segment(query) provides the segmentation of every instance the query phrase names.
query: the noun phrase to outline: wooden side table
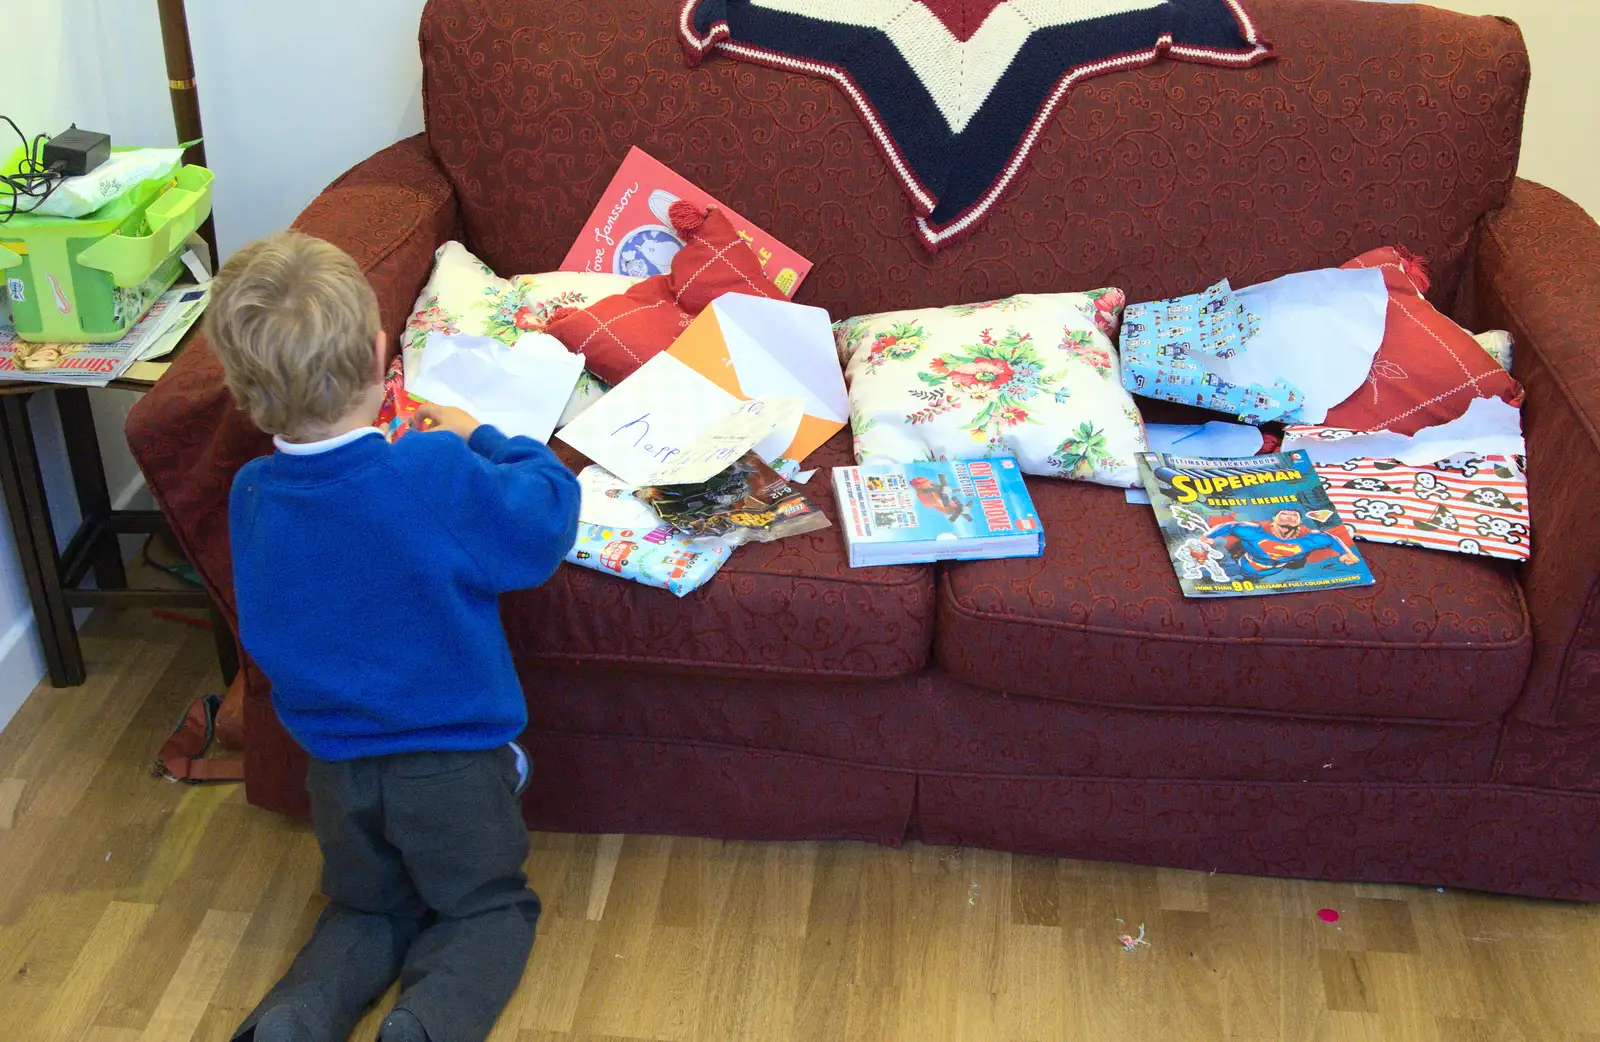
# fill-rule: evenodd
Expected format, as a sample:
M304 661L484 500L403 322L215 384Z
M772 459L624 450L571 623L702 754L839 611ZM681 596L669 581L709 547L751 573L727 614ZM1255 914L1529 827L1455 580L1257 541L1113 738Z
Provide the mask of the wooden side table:
M209 610L224 681L231 681L239 666L232 631L205 590L131 588L117 537L124 534L152 534L168 530L159 510L113 510L89 399L94 389L35 382L4 382L0 384L0 479L44 649L51 683L57 687L82 685L87 675L72 610L79 607L201 607ZM82 521L63 551L58 552L27 402L36 394L53 394L60 419ZM109 388L147 392L167 369L175 354L160 362L139 362ZM98 589L85 589L82 585L92 570ZM196 331L191 330L176 350L181 351Z

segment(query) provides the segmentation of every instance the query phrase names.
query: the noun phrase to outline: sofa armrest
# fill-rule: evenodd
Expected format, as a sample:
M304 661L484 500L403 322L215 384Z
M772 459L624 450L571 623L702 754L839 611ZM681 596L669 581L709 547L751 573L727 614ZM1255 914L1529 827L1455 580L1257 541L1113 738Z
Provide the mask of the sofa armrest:
M221 367L202 335L198 335L150 392L130 411L125 429L130 449L187 557L231 622L236 621L226 507L234 475L246 462L271 450L271 440L237 409L223 383ZM434 250L444 241L459 234L459 214L453 186L436 162L423 136L418 135L378 152L334 181L298 217L293 227L343 247L366 274L378 298L384 329L397 336L430 272Z
M1515 338L1514 372L1528 392L1522 415L1528 452L1533 555L1520 574L1535 636L1531 672L1515 714L1521 721L1540 726L1600 723L1600 433L1600 226L1577 205L1551 189L1518 178L1503 209L1488 217L1482 230L1473 294L1482 327L1508 329Z

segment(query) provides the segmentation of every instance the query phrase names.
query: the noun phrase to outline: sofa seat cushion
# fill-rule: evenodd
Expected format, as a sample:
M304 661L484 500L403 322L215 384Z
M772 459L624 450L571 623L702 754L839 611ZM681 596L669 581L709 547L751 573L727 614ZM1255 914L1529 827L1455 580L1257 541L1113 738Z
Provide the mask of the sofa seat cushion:
M504 597L501 616L517 659L631 665L658 670L692 670L701 675L779 675L868 679L900 676L920 671L929 660L934 624L933 569L926 566L850 569L831 489L831 468L852 464L849 433L841 432L810 456L803 465L818 472L802 490L834 523L830 528L769 543L741 546L712 580L683 598L614 576L565 564L545 586ZM575 470L585 464L571 449L556 442L557 450Z
M939 662L957 679L1013 693L1107 705L1219 707L1313 714L1475 722L1495 719L1509 708L1520 692L1530 661L1530 626L1519 587L1507 562L1367 542L1360 546L1376 579L1375 586L1260 597L1193 599L1183 598L1148 506L1128 504L1120 492L1081 483L1029 480L1030 489L1046 529L1047 547L1042 558L958 563L941 572L936 648Z

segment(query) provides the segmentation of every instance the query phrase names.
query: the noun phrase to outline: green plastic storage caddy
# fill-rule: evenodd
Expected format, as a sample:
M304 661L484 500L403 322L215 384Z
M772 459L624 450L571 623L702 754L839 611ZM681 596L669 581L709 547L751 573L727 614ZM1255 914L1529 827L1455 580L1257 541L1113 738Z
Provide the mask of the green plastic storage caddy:
M180 251L210 213L214 175L203 167L189 165L138 184L90 214L77 218L19 214L0 224L0 271L10 298L13 324L19 338L34 342L94 343L115 341L125 335L183 270ZM19 170L23 154L19 148L4 169Z

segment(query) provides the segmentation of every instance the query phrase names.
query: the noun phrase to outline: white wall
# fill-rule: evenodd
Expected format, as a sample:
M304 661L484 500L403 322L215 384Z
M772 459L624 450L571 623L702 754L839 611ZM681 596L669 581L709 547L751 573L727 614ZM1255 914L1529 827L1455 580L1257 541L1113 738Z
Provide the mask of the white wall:
M175 145L155 3L144 0L53 0L47 3L7 3L3 17L7 42L0 65L0 111L14 119L26 134L56 134L75 121L82 128L108 132L116 144ZM44 663L9 523L0 524L0 726L7 722L44 673ZM106 463L109 486L118 505L150 505L138 471L127 450L121 427L135 396L121 392L95 392L96 425ZM77 525L78 514L51 395L39 393L30 404L58 535L63 543ZM8 155L18 142L3 139L0 149ZM10 128L0 123L0 134L13 136Z
M240 244L286 226L332 179L374 152L422 129L417 33L423 0L283 0L270 4L240 4L216 0L188 0L188 14L210 167L217 173L214 209L220 257L225 260Z

